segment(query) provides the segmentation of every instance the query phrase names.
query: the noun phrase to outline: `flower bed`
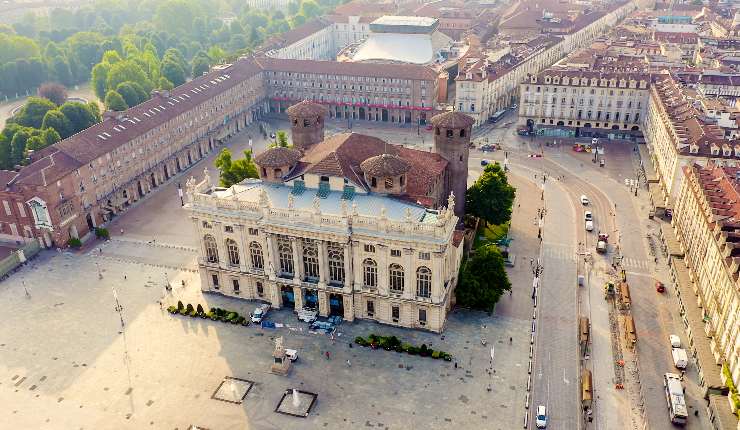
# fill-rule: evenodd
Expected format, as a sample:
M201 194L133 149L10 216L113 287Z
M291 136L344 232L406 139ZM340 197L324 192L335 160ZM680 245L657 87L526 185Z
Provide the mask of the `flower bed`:
M208 318L214 321L218 321L246 326L250 324L249 319L244 317L235 312L220 308L215 307L206 312L200 303L194 308L192 304L187 304L185 307L182 302L178 301L177 306L171 306L167 308L168 312L185 316L189 316L194 318L198 317L204 319Z
M419 355L425 357L430 357L436 359L441 359L448 361L452 361L452 355L443 351L434 350L423 344L419 347L414 346L410 344L401 342L396 336L379 336L371 334L366 338L359 336L354 339L355 343L363 347L380 348L384 349L388 351L393 350L400 353L406 353L410 355Z

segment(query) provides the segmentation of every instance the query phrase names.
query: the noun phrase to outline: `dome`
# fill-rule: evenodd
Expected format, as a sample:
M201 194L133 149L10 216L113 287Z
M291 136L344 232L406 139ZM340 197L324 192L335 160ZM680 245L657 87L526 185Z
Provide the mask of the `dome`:
M474 124L475 120L471 117L458 111L449 111L434 116L429 120L434 126L449 129L454 129L471 127Z
M290 166L296 163L302 156L301 152L295 149L284 147L275 147L266 150L255 157L254 162L262 167L277 167Z
M366 159L360 165L362 170L367 176L382 177L392 177L401 175L407 173L412 165L409 162L395 155L383 154Z
M304 100L287 108L286 111L289 116L296 117L306 117L323 116L327 114L327 109L323 106L319 104L306 100Z

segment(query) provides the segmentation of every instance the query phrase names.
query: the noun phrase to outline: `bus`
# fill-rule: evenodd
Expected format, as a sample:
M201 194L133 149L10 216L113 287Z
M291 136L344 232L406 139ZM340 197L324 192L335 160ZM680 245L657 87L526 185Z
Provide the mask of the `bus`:
M688 412L684 396L684 390L679 375L672 373L666 373L663 380L667 405L668 410L671 422L678 425L685 425L688 417Z
M495 112L489 119L490 124L491 123L495 123L501 119L506 113L508 111L504 110L503 110Z

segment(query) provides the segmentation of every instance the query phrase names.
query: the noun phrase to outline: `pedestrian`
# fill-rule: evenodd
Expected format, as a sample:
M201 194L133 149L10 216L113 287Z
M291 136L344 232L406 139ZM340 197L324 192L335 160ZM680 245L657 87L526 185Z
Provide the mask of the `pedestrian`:
M330 358L330 353L331 352L327 351L326 350L325 355L328 361Z
M699 413L699 410L698 409L694 411L694 415L698 417Z
M509 343L512 344L513 343L513 339L511 336L509 339Z
M458 367L458 363L456 361L454 364L455 369L459 368Z
M163 308L163 305L161 300L158 302L160 306L160 310L164 309Z
M120 230L120 234L123 235L124 233L124 231L122 227Z
M125 281L126 279L127 281L127 276L124 272L124 277L123 275Z
M509 290L510 296L511 298L513 291L512 289L511 289Z
M348 367L351 367L351 363L349 359L348 358L346 362Z

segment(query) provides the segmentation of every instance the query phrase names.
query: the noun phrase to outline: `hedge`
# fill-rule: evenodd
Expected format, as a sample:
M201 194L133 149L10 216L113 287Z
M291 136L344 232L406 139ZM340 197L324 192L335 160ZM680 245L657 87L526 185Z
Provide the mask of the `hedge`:
M419 355L436 359L441 359L448 361L452 361L452 355L446 352L431 349L424 343L419 348L408 343L403 343L395 336L379 336L373 333L366 338L359 336L354 339L355 343L364 347L381 348L389 351L393 350L400 353L404 352L410 355Z
M236 312L215 307L206 312L201 304L197 304L195 307L189 303L185 305L180 301L178 301L177 305L169 306L166 310L172 314L176 314L193 317L193 318L197 317L205 319L207 318L215 321L219 321L246 326L250 324L250 320L240 315Z

